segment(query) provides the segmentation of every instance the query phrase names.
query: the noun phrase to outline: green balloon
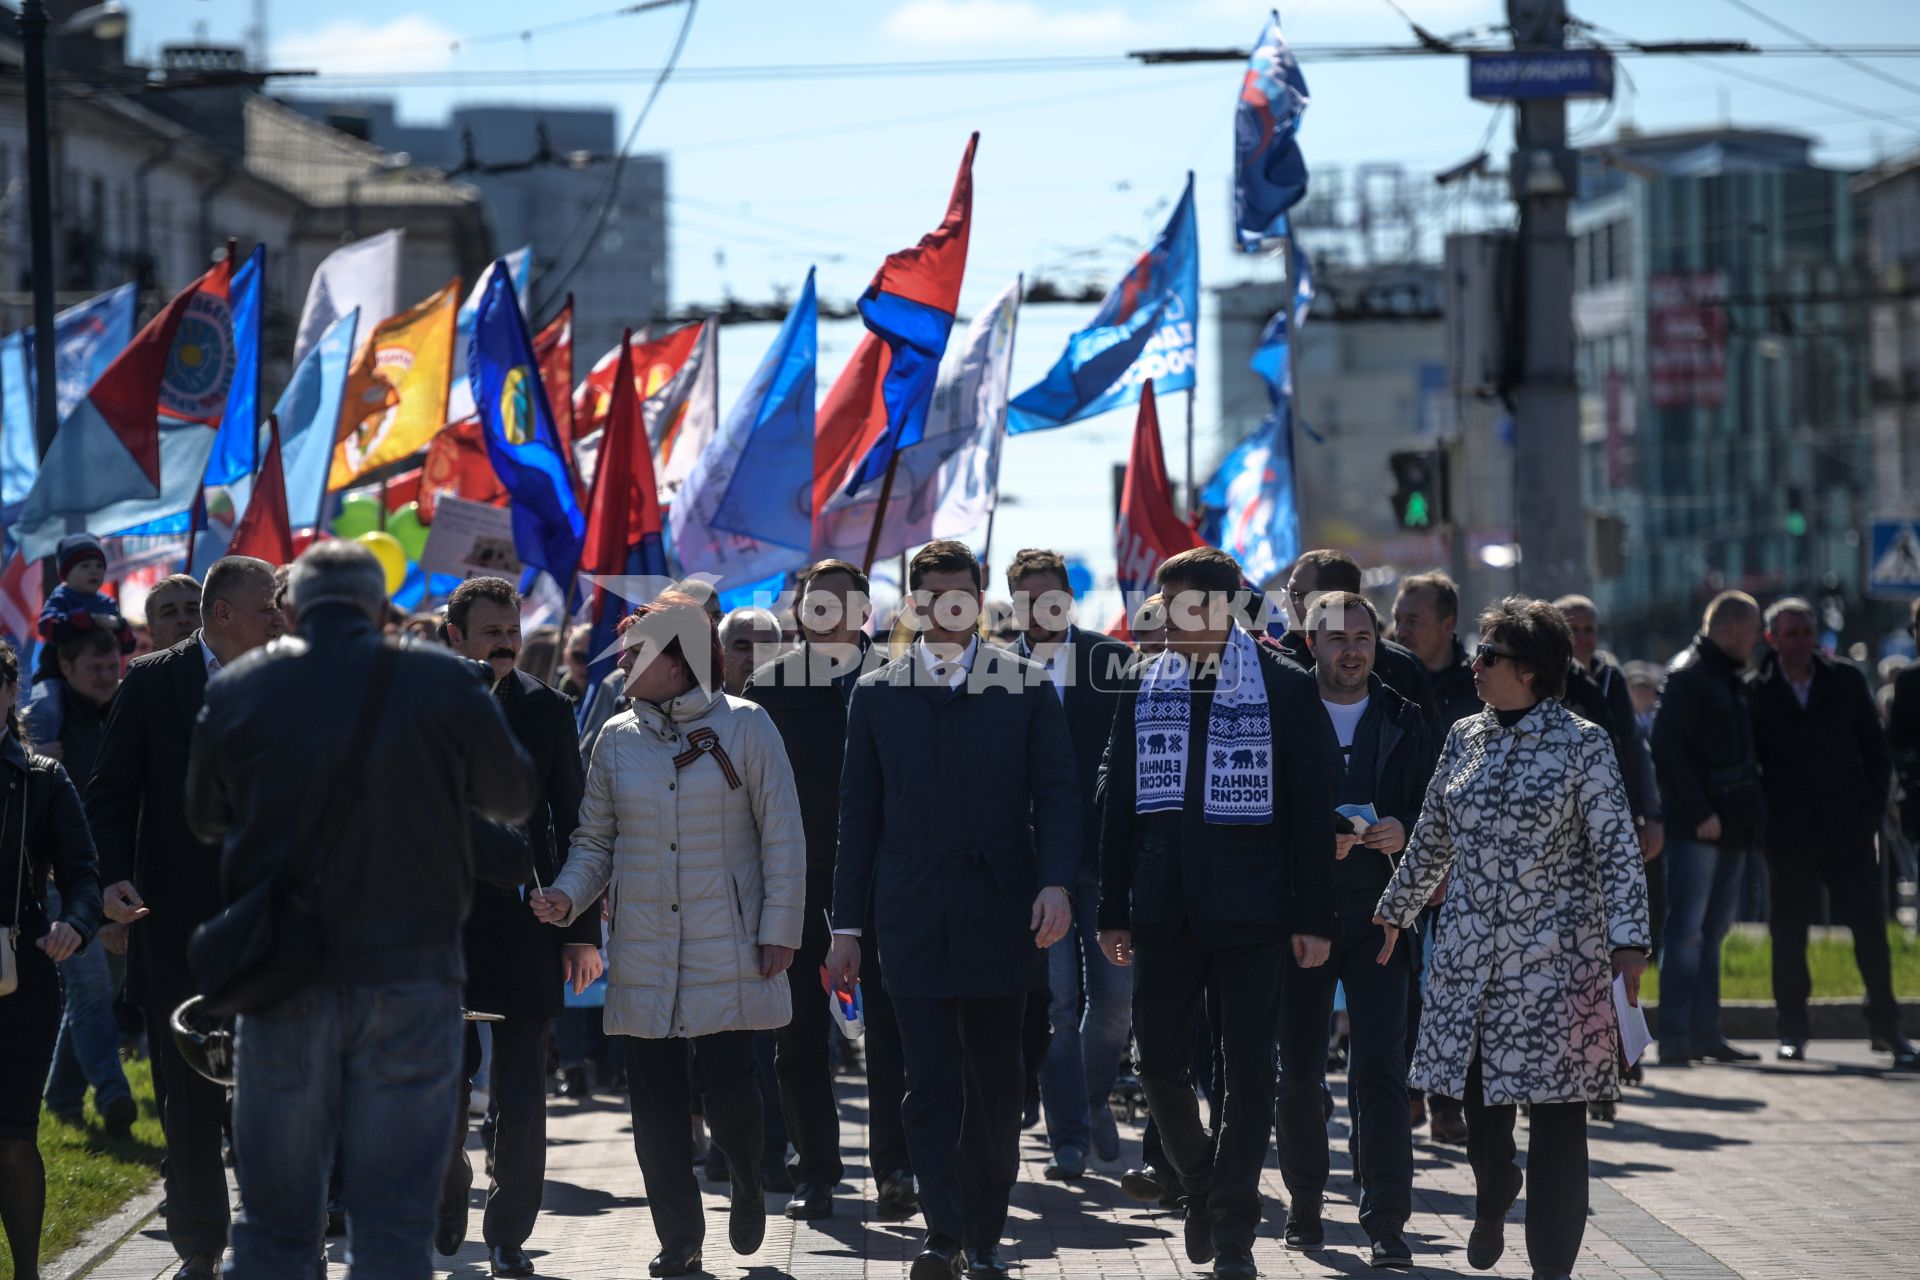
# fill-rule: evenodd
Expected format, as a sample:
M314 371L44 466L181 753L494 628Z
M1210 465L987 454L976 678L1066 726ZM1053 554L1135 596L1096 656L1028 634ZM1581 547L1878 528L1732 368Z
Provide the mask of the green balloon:
M339 514L331 525L332 532L338 537L345 539L354 539L365 533L377 530L380 526L381 507L376 498L364 494L348 496L342 501Z
M419 560L425 548L429 531L427 526L420 520L418 503L409 502L390 515L385 530L395 537L405 551L410 562Z

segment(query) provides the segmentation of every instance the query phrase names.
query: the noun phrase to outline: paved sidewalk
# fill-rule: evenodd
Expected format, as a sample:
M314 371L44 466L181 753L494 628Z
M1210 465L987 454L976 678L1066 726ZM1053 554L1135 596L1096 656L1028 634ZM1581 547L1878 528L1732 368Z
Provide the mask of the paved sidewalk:
M1920 1181L1920 1077L1883 1073L1864 1046L1817 1041L1812 1064L1648 1070L1648 1089L1630 1091L1618 1124L1592 1126L1591 1218L1577 1275L1592 1280L1707 1280L1736 1276L1788 1280L1905 1274L1920 1255L1920 1220L1912 1196ZM543 1276L587 1280L640 1277L656 1251L623 1110L609 1104L553 1103L546 1209L529 1247ZM1133 1205L1119 1194L1114 1167L1070 1186L1043 1182L1044 1144L1031 1132L1023 1140L1023 1180L1016 1189L1007 1252L1021 1280L1197 1276L1205 1271L1185 1262L1177 1218ZM761 1252L737 1259L725 1247L724 1189L708 1184L708 1271L721 1279L902 1278L918 1241L918 1223L891 1226L867 1220L872 1188L860 1152L865 1098L856 1079L843 1089L850 1182L837 1201L838 1216L815 1227L772 1217ZM1408 1230L1422 1276L1528 1277L1521 1228L1509 1228L1509 1253L1494 1273L1471 1272L1463 1259L1473 1192L1462 1149L1420 1143L1416 1150L1415 1213ZM1265 1181L1269 1209L1255 1258L1266 1277L1369 1274L1346 1175L1344 1107L1332 1125L1335 1173L1328 1200L1328 1248L1314 1256L1292 1253L1279 1239L1284 1193L1271 1159ZM89 1275L96 1280L166 1280L178 1264L152 1224ZM472 1241L459 1258L439 1264L456 1277L485 1277L476 1188ZM334 1241L331 1277L346 1277L342 1245ZM1137 1157L1137 1133L1124 1129L1126 1156Z

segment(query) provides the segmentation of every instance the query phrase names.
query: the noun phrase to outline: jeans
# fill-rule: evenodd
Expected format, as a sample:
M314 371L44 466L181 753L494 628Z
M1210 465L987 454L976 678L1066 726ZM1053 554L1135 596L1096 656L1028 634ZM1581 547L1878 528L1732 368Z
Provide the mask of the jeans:
M1660 978L1659 1039L1662 1060L1673 1060L1721 1043L1720 1016L1720 948L1738 906L1741 875L1746 860L1744 852L1693 840L1679 840L1666 846L1667 913Z
M1041 1069L1040 1084L1049 1146L1056 1154L1072 1148L1084 1156L1091 1146L1093 1108L1105 1111L1131 1027L1132 968L1113 965L1099 950L1097 922L1098 882L1083 882L1076 889L1069 932L1049 949L1048 962L1052 1039Z
M106 1104L118 1097L132 1096L119 1056L119 1029L112 1008L116 990L105 949L96 943L67 959L60 967L64 991L64 1014L44 1095L47 1108L58 1115L79 1116L89 1084L95 1089L96 1109L104 1111ZM48 886L49 916L57 919L61 909L57 890Z
M243 1015L238 1021L234 1131L235 1165L243 1206L234 1226L229 1280L295 1280L312 1274L322 1249L328 1176L338 1143L349 1230L348 1257L355 1280L425 1280L433 1274L433 1236L441 1183L455 1134L455 1111L462 1061L461 987L444 981L306 988L261 1014Z

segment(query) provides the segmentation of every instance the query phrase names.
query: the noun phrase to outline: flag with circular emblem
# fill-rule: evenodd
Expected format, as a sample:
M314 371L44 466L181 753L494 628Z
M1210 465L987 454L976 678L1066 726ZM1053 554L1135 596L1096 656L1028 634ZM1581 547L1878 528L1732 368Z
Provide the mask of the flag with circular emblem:
M445 424L461 281L457 279L410 309L383 320L363 341L355 357L342 400L334 457L327 488L342 489L371 470L401 460L425 447Z

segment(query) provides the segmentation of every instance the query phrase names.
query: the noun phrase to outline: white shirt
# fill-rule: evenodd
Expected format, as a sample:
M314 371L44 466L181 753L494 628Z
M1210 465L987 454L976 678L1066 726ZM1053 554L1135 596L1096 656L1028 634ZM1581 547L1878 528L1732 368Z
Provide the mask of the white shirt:
M1789 676L1785 677L1800 706L1804 709L1808 705L1813 681L1813 675L1811 671L1804 682L1795 680Z
M1049 656L1041 663L1052 681L1063 706L1072 677L1073 664L1072 660L1075 629L1070 627L1060 642L1051 644ZM1031 643L1022 641L1026 656L1038 660L1036 651Z
M210 678L221 669L220 661L205 641L203 635L199 641L207 676Z
M930 675L944 683L951 689L958 689L966 680L976 659L978 651L978 638L971 638L964 651L954 660L944 659L935 654L925 640L916 641L915 646L920 661Z
M1343 753L1343 769L1350 760L1358 725L1363 717L1370 703L1370 696L1350 705L1322 700L1323 705L1332 722Z

